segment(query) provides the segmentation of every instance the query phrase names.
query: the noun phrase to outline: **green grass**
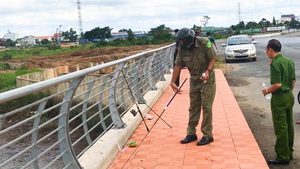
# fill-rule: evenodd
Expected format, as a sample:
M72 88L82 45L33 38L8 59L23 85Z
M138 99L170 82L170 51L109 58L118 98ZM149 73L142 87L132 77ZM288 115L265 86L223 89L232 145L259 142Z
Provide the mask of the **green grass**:
M86 44L88 45L73 46L69 48L62 48L59 46L55 45L41 46L37 46L25 48L14 48L10 50L7 50L0 52L0 60L19 59L24 59L30 56L48 56L60 54L69 53L75 52L81 50L86 50L91 49L89 48L95 44Z
M0 92L6 91L9 90L16 88L16 77L21 75L30 73L34 72L38 72L42 70L35 69L29 70L19 69L21 70L18 70L14 72L4 73L0 73Z

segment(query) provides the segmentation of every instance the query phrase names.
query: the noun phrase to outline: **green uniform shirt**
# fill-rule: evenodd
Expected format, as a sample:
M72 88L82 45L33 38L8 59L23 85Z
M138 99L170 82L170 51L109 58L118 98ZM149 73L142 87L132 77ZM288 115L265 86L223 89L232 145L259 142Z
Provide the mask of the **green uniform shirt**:
M277 83L281 83L281 88L276 91L276 92L282 90L280 91L292 90L292 81L295 80L296 80L295 71L295 66L293 61L289 58L280 54L273 59L273 60L270 66L270 83L272 84Z
M210 61L210 60L214 59L217 55L214 49L213 48L211 43L209 39L205 37L196 37L195 41L195 45L190 49L192 50L183 50L179 48L178 54L176 58L175 63L177 65L183 65L184 62L186 66L190 72L192 80L193 79L199 79L202 74L207 68Z

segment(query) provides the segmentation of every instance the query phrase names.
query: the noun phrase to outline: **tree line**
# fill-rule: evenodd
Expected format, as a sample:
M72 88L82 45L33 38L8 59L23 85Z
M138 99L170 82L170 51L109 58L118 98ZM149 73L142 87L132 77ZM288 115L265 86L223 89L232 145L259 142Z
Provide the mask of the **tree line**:
M268 21L267 19L263 18L258 23L253 21L247 22L246 25L244 21L242 21L235 25L233 25L230 27L234 30L252 29L259 28L273 27L280 26L284 26L288 28L289 29L298 29L300 28L300 24L299 21L298 21L293 18L292 17L291 21L286 21L278 23L277 24L274 16L272 22Z
M122 41L119 39L115 39L112 44L118 45L123 44L123 45L136 44L152 44L163 43L167 41L171 41L174 40L174 36L171 35L172 30L168 27L163 24L155 28L151 28L149 32L148 32L142 37L136 37L131 29L122 29L117 32L126 32L128 36L127 35L126 41ZM80 34L79 36L73 28L61 33L62 38L63 36L63 41L68 42L75 42L79 39L84 39L90 41L93 39L108 39L112 38L111 31L114 29L107 26L102 28L100 27L96 27L93 29ZM272 21L268 21L267 19L263 18L258 22L251 21L246 23L242 21L235 25L231 25L230 27L233 31L238 32L245 29L254 29L261 28L261 29L274 26L284 26L288 29L300 29L300 22L292 18L291 21L285 21L277 24L274 16ZM55 37L50 41L44 38L41 42L36 41L36 43L40 45L59 44L60 40ZM0 46L9 47L14 47L17 43L9 39L8 39L5 41L0 41ZM204 26L207 24L210 17L204 16L203 22ZM107 45L109 43L106 41L99 41L99 46Z

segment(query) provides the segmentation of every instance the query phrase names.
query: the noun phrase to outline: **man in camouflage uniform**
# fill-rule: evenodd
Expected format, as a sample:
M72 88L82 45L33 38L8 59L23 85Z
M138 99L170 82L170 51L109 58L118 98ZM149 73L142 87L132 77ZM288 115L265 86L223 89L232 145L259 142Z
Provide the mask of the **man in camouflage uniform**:
M194 28L195 36L202 36L201 29L201 27L197 26Z
M180 141L183 144L189 143L193 141L197 140L196 129L200 119L201 107L203 110L203 120L201 126L201 131L203 135L202 139L196 145L205 145L213 142L212 128L212 107L215 95L216 86L215 82L214 65L217 55L211 44L210 40L205 37L196 37L194 31L190 29L186 28L182 28L178 33L179 46L179 50L176 59L171 82L171 86L174 92L178 91L178 86L174 83L181 70L182 65L185 64L188 69L190 73L190 88L189 92L190 98L189 117L189 121L187 129L187 135L184 139Z

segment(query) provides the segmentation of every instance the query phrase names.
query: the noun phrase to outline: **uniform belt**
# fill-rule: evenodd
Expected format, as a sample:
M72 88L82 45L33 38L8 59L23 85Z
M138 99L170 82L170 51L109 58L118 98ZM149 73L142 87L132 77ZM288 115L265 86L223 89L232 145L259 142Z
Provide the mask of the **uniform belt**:
M281 91L272 92L272 94L277 95L278 94L282 94L289 93L291 91L289 90L285 90L283 91L279 90Z

